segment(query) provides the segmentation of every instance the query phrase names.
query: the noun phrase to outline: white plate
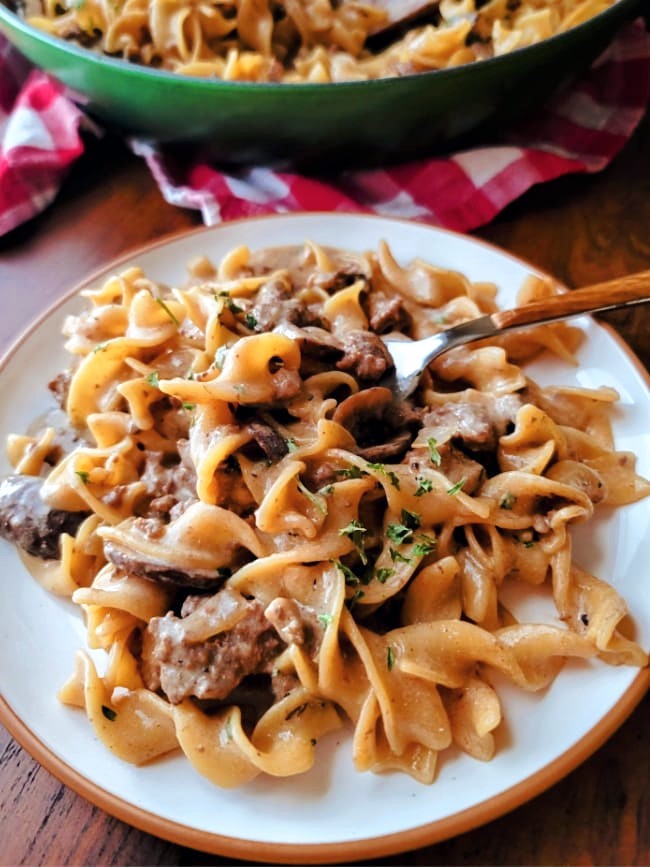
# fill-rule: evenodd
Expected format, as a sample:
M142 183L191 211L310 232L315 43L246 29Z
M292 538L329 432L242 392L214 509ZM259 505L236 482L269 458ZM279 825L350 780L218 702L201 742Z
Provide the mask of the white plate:
M139 769L114 758L94 737L84 713L59 705L54 694L70 672L75 649L84 645L84 628L77 607L45 593L26 572L11 545L0 541L1 602L0 635L0 720L43 765L94 803L130 823L181 844L221 854L264 861L317 862L366 858L421 846L464 831L519 805L560 778L597 748L620 725L641 697L649 679L631 667L611 668L597 662L568 665L550 689L539 695L524 694L507 685L501 690L505 715L495 760L484 764L457 753L443 759L436 782L427 788L402 775L359 774L353 770L349 737L337 734L319 746L315 768L299 778L259 779L239 790L222 792L195 773L181 754ZM242 242L253 248L314 241L357 250L373 248L385 238L400 261L419 256L441 266L463 271L471 280L494 281L500 288L500 304L512 304L517 288L532 268L490 246L456 234L416 224L380 218L339 215L308 215L255 219L192 233L133 254L93 278L92 284L118 267L137 262L152 277L170 284L184 279L186 262L203 253L215 259ZM650 476L650 397L644 374L631 355L609 331L583 317L587 337L575 369L547 358L531 370L539 381L614 386L622 396L615 418L616 445L639 455L639 472ZM650 509L647 501L612 512L603 511L577 538L576 561L614 584L630 605L641 645L650 645L650 591L647 568ZM0 442L12 431L21 433L50 400L45 383L66 364L59 332L64 314L81 306L73 296L42 318L11 352L0 373Z

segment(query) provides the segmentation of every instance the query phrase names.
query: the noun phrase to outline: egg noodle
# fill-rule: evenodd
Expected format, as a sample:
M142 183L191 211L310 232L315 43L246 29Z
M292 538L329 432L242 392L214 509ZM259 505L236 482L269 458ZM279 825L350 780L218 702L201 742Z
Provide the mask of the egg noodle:
M482 761L492 758L502 713L494 673L525 691L540 691L552 683L567 658L596 658L613 665L646 666L647 654L621 629L627 606L612 585L580 568L572 559L570 525L590 519L597 503L620 507L648 495L650 484L635 473L635 456L615 450L607 412L618 397L612 388L539 387L520 366L543 349L571 362L583 332L561 322L450 351L432 363L413 398L399 405L379 382L391 364L379 334L393 332L416 339L495 309L496 287L418 260L401 266L383 242L375 252L359 254L307 244L303 247L232 251L215 266L207 257L192 263L186 286L171 289L152 281L136 266L83 293L87 308L63 323L72 367L51 383L65 413L8 440L12 491L32 481L52 520L75 517L48 554L44 538L19 541L30 517L12 517L11 495L0 493L2 531L50 564L43 572L48 590L70 598L85 614L89 652L78 651L76 670L60 691L61 702L84 709L97 737L120 758L140 765L179 748L198 772L220 787L240 786L261 773L284 777L310 769L322 737L345 724L352 729L354 764L358 771L400 769L425 784L434 781L438 754L455 747ZM520 622L504 601L504 589L517 583L530 596L551 595L557 612L554 622ZM530 276L519 291L519 304L557 293L551 282Z
M567 30L614 5L617 0L488 0L443 0L439 3L405 5L419 9L422 14L387 29L399 14L399 3L334 2L330 0L135 0L23 0L16 4L31 24L48 33L93 48L110 56L187 75L239 81L323 82L371 79L406 75L465 64L507 53Z

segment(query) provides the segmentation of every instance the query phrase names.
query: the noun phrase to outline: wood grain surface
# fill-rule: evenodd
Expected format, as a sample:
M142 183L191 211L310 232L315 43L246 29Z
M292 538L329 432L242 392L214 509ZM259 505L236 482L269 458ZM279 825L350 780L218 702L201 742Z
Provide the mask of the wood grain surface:
M650 865L650 702L647 697L600 750L554 787L509 814L478 829L430 847L373 861L377 865ZM56 202L40 217L0 240L0 295L4 302L0 325L0 352L44 306L108 261L144 243L199 225L199 215L165 204L144 165L112 137L88 143L87 154L75 166ZM595 176L574 176L533 189L488 226L474 233L530 261L573 288L650 268L650 122L647 118L613 165ZM0 728L0 865L216 865L236 862L177 846L141 832L105 814L62 785L34 761ZM650 309L643 307L603 315L629 343L646 367L650 369Z

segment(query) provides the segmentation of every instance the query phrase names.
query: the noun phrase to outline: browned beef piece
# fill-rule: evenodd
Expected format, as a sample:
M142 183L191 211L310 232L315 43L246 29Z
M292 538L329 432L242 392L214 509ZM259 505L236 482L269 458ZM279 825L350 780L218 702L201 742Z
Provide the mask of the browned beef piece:
M250 434L264 453L267 459L275 463L288 453L288 447L284 438L269 425L259 422L253 421L246 424L245 428L246 432Z
M486 474L485 469L482 464L466 455L459 449L454 448L451 444L447 443L438 447L438 453L440 457L440 464L436 468L454 485L462 481L462 489L464 493L471 494L475 493L484 481ZM428 449L421 448L410 451L408 458L408 462L416 478L423 467L431 467Z
M251 313L256 322L256 330L264 332L272 330L281 323L291 323L300 327L309 326L323 326L322 318L307 305L293 297L292 287L289 282L276 278L262 285L257 294Z
M408 328L412 319L404 307L402 299L396 296L388 296L381 292L372 292L364 299L363 306L369 321L370 329L378 334L382 334L392 331L403 331Z
M358 379L367 382L377 382L389 370L393 367L392 359L381 338L373 333L360 330L353 330L345 335L344 346L344 356L336 365L338 369L350 373Z
M50 508L42 499L40 495L42 479L34 476L13 475L6 478L0 485L0 535L17 545L28 553L45 560L58 559L60 555L59 550L59 538L64 533L75 534L80 524L89 513L85 511L73 512Z
M189 434L190 420L190 415L183 407L180 400L166 396L151 405L150 409L154 419L154 428L165 438L173 442L187 439Z
M440 446L439 451L441 458L440 470L454 486L462 481L462 490L469 495L475 493L481 485L485 478L485 470L482 464L474 460L449 444Z
M223 699L231 693L246 676L269 672L274 658L284 649L285 645L270 622L264 617L264 607L258 600L252 600L244 617L231 629L220 633L205 641L194 643L188 640L182 617L177 617L171 612L151 620L143 634L141 665L142 676L149 689L162 691L173 705L191 696L200 699ZM211 597L205 597L197 602L193 601L185 610L186 617L191 612L195 618L202 606L209 606Z
M433 410L425 415L422 422L423 430L431 429L432 433L439 441L443 441L442 432L446 433L446 438L458 439L467 447L474 450L492 450L496 447L498 438L504 434L509 423L513 421L521 404L521 398L515 394L500 396L475 392L470 399L459 402L449 402Z
M48 383L48 388L54 396L59 406L63 409L65 406L72 376L71 371L66 371L59 374Z
M336 470L336 467L325 461L318 464L308 464L306 470L301 474L301 478L305 485L312 491L316 491L333 483L339 480Z

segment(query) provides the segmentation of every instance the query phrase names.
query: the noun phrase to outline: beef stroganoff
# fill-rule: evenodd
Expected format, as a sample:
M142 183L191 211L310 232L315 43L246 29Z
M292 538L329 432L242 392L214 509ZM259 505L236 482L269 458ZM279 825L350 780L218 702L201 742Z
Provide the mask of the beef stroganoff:
M50 34L93 49L111 57L187 75L237 81L331 82L395 77L457 66L508 53L564 32L614 5L614 0L442 0L438 3L342 2L331 0L17 0L14 5L29 23Z
M71 365L49 384L59 408L7 442L14 473L0 485L0 532L20 547L29 568L52 592L71 597L86 619L88 648L103 655L103 666L82 651L59 699L85 711L98 738L117 756L139 765L180 748L197 771L220 787L241 786L259 774L290 777L312 767L321 737L347 724L352 730L354 765L360 771L402 770L425 784L434 781L438 754L455 747L482 761L492 758L502 713L494 673L526 691L540 691L552 683L567 658L598 658L607 664L645 666L648 656L623 630L626 604L606 578L588 573L572 558L571 524L587 521L599 505L622 506L648 494L650 485L636 474L634 455L615 450L608 414L618 395L610 388L541 387L524 374L523 364L544 349L571 361L582 332L561 322L451 351L432 363L411 400L398 405L380 381L392 364L380 335L394 333L415 339L495 309L496 287L424 262L397 263L386 244L364 255L308 243L303 248L234 249L219 262L194 261L185 286L168 288L133 267L82 293L86 307L62 325ZM553 623L521 622L505 602L505 590L515 582L532 596L549 586L558 615ZM520 288L519 304L556 292L549 282L533 276Z

